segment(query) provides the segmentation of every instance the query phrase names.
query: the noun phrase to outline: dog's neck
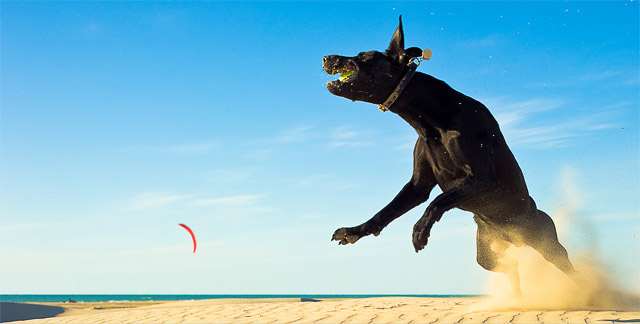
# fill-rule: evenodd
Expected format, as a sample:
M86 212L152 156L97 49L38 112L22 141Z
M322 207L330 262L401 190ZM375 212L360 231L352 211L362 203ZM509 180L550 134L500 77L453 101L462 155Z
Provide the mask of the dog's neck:
M435 128L446 129L452 116L459 112L458 103L451 102L455 96L452 95L457 92L444 82L424 73L416 72L408 84L389 110L397 114L406 121L422 135L427 136L431 130L426 128Z
M416 63L412 60L408 65L407 71L397 85L394 90L385 101L384 103L378 105L379 110L384 112L389 111L391 106L394 104L397 99L402 93L406 87L410 82L412 78L415 74L420 62Z

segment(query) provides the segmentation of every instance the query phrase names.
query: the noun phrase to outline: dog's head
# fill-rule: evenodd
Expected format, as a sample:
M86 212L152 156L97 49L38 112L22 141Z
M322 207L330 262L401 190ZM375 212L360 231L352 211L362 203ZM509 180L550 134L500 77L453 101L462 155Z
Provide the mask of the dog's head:
M408 69L407 65L410 59L422 56L422 50L416 47L405 49L401 15L399 25L394 34L388 48L385 52L372 51L359 53L356 57L347 57L335 55L323 57L323 67L326 72L332 75L340 73L339 79L327 83L327 88L332 94L344 97L354 101L363 101L376 104L382 104L394 90Z

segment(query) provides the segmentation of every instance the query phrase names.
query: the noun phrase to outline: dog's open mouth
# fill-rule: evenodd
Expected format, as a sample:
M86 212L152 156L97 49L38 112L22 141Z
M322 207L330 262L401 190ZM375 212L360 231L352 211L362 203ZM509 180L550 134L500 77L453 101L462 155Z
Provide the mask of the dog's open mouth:
M336 85L340 83L344 83L352 81L356 76L358 72L358 67L353 61L345 59L340 57L333 56L325 62L324 69L328 74L333 75L340 74L339 79L331 82Z
M340 74L339 79L333 82L339 81L337 82L346 82L350 81L355 78L355 77L357 73L357 69L353 68L346 67L344 68L336 69L329 72L330 75Z
M337 80L330 81L326 83L327 88L332 94L345 97L351 99L350 93L355 89L355 85L358 81L357 80L359 73L359 66L352 58L333 55L323 57L323 68L328 75L340 75Z

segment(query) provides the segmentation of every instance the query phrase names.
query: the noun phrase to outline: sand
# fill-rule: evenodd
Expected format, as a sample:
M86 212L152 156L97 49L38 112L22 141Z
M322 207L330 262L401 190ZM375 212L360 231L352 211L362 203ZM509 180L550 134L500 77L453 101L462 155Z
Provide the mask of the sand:
M633 311L599 310L519 310L515 309L495 310L483 309L486 298L433 298L411 297L382 297L378 298L311 300L291 299L223 299L188 301L151 302L55 304L51 303L35 304L27 304L37 316L35 308L41 307L48 308L50 317L41 318L11 323L627 323L640 322L640 309ZM4 314L8 314L15 308L25 304L3 303L0 311ZM59 307L63 312L57 315L50 311L52 307Z

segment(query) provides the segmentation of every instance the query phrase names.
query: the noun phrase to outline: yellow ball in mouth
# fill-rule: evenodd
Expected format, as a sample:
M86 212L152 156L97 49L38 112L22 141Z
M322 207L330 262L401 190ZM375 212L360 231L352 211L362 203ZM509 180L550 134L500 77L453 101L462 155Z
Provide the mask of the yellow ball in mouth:
M345 72L343 72L339 78L340 81L342 81L353 74L353 72L349 71Z

